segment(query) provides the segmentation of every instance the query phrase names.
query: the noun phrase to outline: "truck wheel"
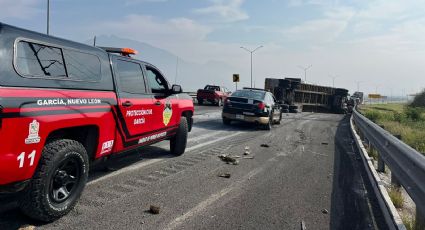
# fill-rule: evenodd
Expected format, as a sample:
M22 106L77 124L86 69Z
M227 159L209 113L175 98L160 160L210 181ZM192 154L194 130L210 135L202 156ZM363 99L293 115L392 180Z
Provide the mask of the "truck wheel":
M223 116L222 120L224 125L230 125L231 124L231 120L227 118L224 118Z
M185 151L186 146L187 142L188 130L188 126L186 117L181 117L180 123L176 134L170 141L170 150L172 154L177 155L182 155Z
M219 102L217 103L219 107L223 106L223 98L221 98L217 101Z
M201 105L203 104L203 99L198 99L198 104Z
M48 143L44 148L36 171L28 186L22 195L22 197L19 201L19 206L23 213L32 218L41 221L50 222L59 218L65 215L73 209L83 190L87 181L88 176L89 162L86 150L82 144L76 141L67 139L62 139Z

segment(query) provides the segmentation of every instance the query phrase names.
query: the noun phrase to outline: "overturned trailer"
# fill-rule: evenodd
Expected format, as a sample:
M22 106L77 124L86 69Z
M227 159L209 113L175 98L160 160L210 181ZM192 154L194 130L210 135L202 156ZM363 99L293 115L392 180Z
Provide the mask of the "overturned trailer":
M287 78L283 79L265 78L265 89L273 93L275 97L283 106L285 112L293 112L306 111L323 112L342 113L346 112L346 105L348 93L346 89L315 85L303 83L300 78Z

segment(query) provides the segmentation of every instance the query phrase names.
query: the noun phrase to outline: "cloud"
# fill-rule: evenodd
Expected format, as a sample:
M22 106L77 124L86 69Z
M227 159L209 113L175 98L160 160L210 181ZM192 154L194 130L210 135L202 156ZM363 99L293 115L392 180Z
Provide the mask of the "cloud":
M136 38L142 41L145 41L155 45L170 42L179 42L186 41L203 40L210 31L210 28L200 24L188 18L174 18L166 20L161 20L151 16L135 14L131 14L120 20L106 21L89 26L86 30L88 31L92 30L99 34L110 33L131 38Z
M194 13L202 15L213 15L226 22L232 22L245 20L249 18L248 14L241 9L242 3L243 5L244 0L231 0L227 1L223 0L211 0L212 4L213 5L203 8L196 9L195 8Z
M288 28L283 30L282 33L284 37L291 41L308 41L311 45L324 43L333 41L338 38L339 35L344 32L348 25L351 18L355 15L355 11L350 8L340 7L338 8L332 8L324 12L324 14L321 18L312 20L305 21L297 25Z
M40 13L41 11L38 7L40 3L40 1L34 0L0 0L0 19L8 19L12 18L23 19L27 19L32 17Z

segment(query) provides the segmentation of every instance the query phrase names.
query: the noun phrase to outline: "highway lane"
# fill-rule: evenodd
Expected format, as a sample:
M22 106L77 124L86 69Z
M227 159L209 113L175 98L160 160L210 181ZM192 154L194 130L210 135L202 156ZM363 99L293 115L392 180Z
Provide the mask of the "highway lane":
M285 115L281 125L274 127L272 131L262 131L248 124L222 125L219 108L211 106L196 107L195 123L189 139L187 151L183 156L175 157L168 153L168 143L164 142L129 154L129 157L116 159L113 165L117 170L112 172L96 171L90 174L90 180L78 205L70 214L51 224L38 223L28 219L20 214L13 205L0 212L0 229L15 228L33 224L38 229L82 229L86 228L99 229L301 229L302 221L307 229L385 229L367 183L363 178L363 170L357 159L358 154L349 135L347 119L342 115L306 113ZM240 156L238 165L225 164L217 156L221 154L229 154ZM161 206L159 215L150 214L148 210L150 205ZM254 159L242 159L246 145L250 148L250 156ZM231 178L217 177L223 173L231 173ZM266 143L269 147L260 147Z

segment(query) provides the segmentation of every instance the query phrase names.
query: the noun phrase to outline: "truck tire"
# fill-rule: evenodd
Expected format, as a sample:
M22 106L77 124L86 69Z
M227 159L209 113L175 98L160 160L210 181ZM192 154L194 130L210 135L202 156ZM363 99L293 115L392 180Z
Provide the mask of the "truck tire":
M282 110L287 110L288 109L289 111L289 105L286 104L282 104L281 107Z
M294 105L289 105L289 110L297 110L298 108L298 106Z
M35 173L33 177L19 200L19 207L24 214L34 219L46 222L51 222L65 215L71 211L76 204L87 182L89 166L89 160L86 150L82 144L76 141L68 139L63 139L50 142L44 148Z
M180 123L175 136L171 138L170 143L170 150L172 154L177 155L182 155L185 151L186 146L187 142L188 130L188 126L186 117L182 116L180 120Z
M223 102L221 97L218 101L217 105L220 107L223 105Z
M198 105L203 105L203 99L197 99L198 103Z
M222 120L224 125L230 125L231 124L231 120L227 118L224 118L223 116Z

